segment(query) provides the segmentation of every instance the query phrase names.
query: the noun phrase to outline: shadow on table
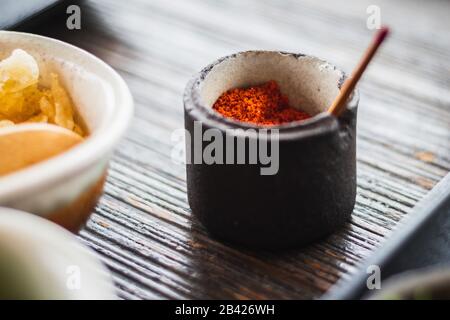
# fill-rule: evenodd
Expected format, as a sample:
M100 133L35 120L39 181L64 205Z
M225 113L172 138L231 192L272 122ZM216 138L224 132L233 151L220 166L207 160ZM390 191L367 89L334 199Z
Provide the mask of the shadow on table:
M348 270L349 266L343 262L346 258L344 254L338 258L327 246L330 241L335 241L336 246L344 248L348 244L346 240L336 234L314 244L299 249L277 252L252 250L223 243L209 236L195 219L192 226L192 237L190 243L192 250L191 268L196 272L191 276L195 277L194 294L200 298L235 299L307 299L318 298ZM321 254L316 254L320 250Z

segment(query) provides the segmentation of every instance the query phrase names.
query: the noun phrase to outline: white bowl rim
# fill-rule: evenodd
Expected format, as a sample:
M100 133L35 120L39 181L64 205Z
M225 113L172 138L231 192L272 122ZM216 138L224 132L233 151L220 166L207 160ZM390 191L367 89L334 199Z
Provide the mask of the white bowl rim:
M110 83L114 83L119 90L114 91L115 101L116 106L110 116L109 121L103 121L101 126L84 141L78 145L59 155L49 159L0 178L0 202L4 202L15 196L24 196L35 190L51 185L63 179L76 174L94 163L110 151L124 133L128 126L133 114L133 98L127 85L120 75L110 66L92 54L80 48L59 40L43 36L23 32L7 31L0 30L0 36L4 34L14 37L23 37L37 41L48 42L55 46L59 46L72 51L76 54L98 65L105 70L108 75L108 79L101 78Z

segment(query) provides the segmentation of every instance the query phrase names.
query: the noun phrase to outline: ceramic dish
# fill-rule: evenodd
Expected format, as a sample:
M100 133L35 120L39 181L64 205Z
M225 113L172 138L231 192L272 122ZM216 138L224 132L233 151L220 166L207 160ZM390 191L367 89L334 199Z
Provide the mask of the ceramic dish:
M450 300L450 270L449 266L438 266L436 267L431 267L418 270L413 270L396 275L386 280L381 290L370 296L369 299L380 300Z
M52 220L72 231L77 231L83 224L91 212L101 194L107 170L108 161L112 151L125 131L132 117L133 103L129 89L122 78L110 67L99 59L83 50L60 41L32 34L4 31L0 31L0 59L7 57L13 49L20 48L31 54L38 62L42 75L41 84L46 85L50 72L57 73L66 89L70 94L77 110L84 121L90 133L82 143L59 155L11 174L0 177L0 206L17 208Z
M358 93L349 101L347 109L338 119L325 112L338 93L345 78L344 73L327 62L308 55L269 51L249 51L228 56L218 60L205 68L187 85L184 98L186 131L190 134L187 145L187 185L189 203L193 213L213 235L224 240L253 247L273 249L291 247L303 245L329 234L342 226L352 213L356 192L356 128ZM282 93L287 96L291 105L309 113L312 117L306 120L291 122L277 126L278 134L264 135L263 127L226 118L211 108L221 94L229 89L257 85L274 79L279 85ZM231 147L225 144L221 154L241 155L246 163L229 162L199 163L195 158L197 154L203 155L208 145L203 138L207 131L215 134L223 141L235 141ZM249 162L249 153L262 145L268 150L274 150L272 172L267 172L269 165Z
M107 270L100 262L92 251L79 243L74 235L53 223L31 214L12 209L0 207L0 299L116 299L115 290Z

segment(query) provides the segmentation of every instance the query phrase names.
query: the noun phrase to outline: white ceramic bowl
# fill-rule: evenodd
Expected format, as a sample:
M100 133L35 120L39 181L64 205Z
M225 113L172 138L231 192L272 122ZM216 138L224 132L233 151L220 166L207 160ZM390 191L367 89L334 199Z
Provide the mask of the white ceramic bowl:
M387 279L382 285L381 290L377 291L372 295L368 297L369 299L382 300L450 300L450 264L438 264L438 265L406 271L393 276Z
M0 208L0 299L116 299L115 290L108 272L92 251L79 243L74 235L53 223L39 217L13 209L5 208Z
M69 92L78 111L91 133L86 140L68 151L50 159L0 178L0 206L16 208L48 218L73 231L78 230L91 212L102 190L109 158L113 149L125 131L131 119L133 111L133 100L126 83L111 67L93 55L83 50L58 40L31 34L6 31L0 31L0 59L4 59L16 48L22 48L35 57L39 64L42 84L47 85L50 72L56 72Z

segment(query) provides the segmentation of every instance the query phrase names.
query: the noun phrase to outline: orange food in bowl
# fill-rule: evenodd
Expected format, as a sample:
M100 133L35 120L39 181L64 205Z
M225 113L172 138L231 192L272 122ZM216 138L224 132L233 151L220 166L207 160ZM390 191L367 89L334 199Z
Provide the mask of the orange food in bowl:
M10 56L0 62L0 152L2 156L0 160L0 176L8 174L49 158L63 152L82 141L85 131L77 116L70 96L61 84L57 74L50 72L50 87L45 87L39 84L40 74L39 66L35 58L22 49L14 49ZM32 123L39 123L43 125L39 126L23 126Z
M36 125L28 126L20 125L18 126L10 127L0 130L0 151L2 155L0 158L0 176L8 174L39 162L47 159L67 150L83 140L81 136L71 131L52 125Z
M50 74L51 80L50 87L44 87L39 84L39 66L35 59L29 54L23 50L19 49L15 49L9 57L0 62L0 128L15 124L31 122L48 123L57 125L72 131L84 137L85 133L82 123L77 123L75 115L75 110L70 96L61 84L58 75L54 73Z

